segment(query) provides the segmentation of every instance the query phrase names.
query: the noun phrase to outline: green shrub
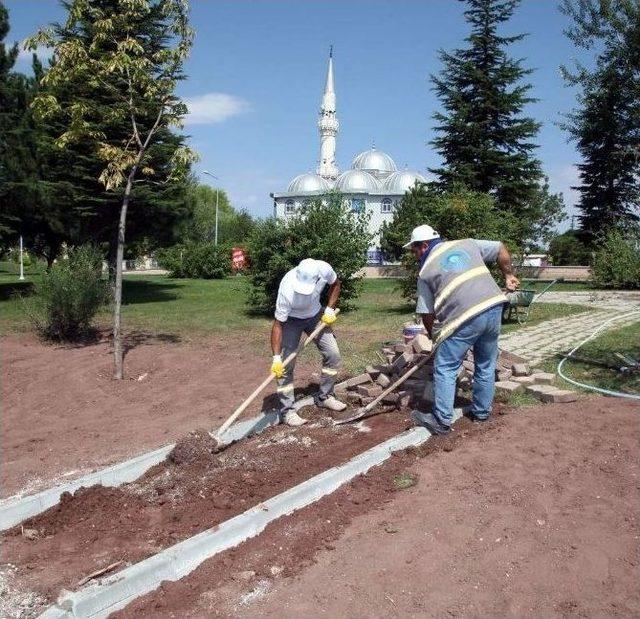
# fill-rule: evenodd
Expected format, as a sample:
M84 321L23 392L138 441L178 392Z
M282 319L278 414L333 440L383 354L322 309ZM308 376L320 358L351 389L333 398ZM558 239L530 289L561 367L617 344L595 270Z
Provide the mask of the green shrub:
M368 216L364 213L355 213L347 205L341 194L332 191L323 198L319 198L287 221L271 218L258 223L250 239L248 247L250 264L249 271L251 285L248 302L256 311L273 312L280 282L287 271L293 268L304 258L322 259L332 265L342 282L340 306L345 310L348 306L348 300L356 298L359 288L359 278L354 275L366 265L366 253L372 238L368 231Z
M608 233L603 242L599 244L595 253L591 267L593 281L598 287L622 289L640 289L640 235L637 231L629 233L615 230Z
M446 240L469 238L496 240L504 242L512 251L517 250L520 231L518 222L510 215L496 209L494 198L488 194L471 191L461 186L457 186L450 191L443 191L428 185L420 185L406 193L394 214L392 222L383 226L381 246L386 258L390 260L400 260L409 274L402 280L400 286L403 296L410 300L416 299L416 283L418 264L410 252L402 247L408 240L414 227L423 224L431 225Z
M157 258L160 266L170 271L170 276L178 278L211 279L221 279L231 274L231 251L229 247L220 245L216 246L211 243L190 243L178 245L159 251Z
M591 259L591 253L577 231L571 230L556 236L551 241L549 247L549 253L555 266L578 265L588 265Z
M108 285L102 274L102 253L93 246L87 245L71 250L67 259L62 259L57 262L34 283L33 295L24 300L27 314L36 330L43 338L60 341L70 341L85 337L91 332L93 320L101 307L109 298Z

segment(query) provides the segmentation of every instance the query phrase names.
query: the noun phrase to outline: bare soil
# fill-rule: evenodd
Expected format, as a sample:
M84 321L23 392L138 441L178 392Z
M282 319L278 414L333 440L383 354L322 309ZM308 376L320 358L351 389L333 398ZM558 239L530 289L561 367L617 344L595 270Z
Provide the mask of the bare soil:
M133 333L128 335L125 363L126 380L116 382L112 377L112 349L106 337L95 343L76 347L47 345L28 335L6 335L0 339L2 426L0 441L0 497L19 492L29 494L172 442L194 428L215 429L268 374L269 354L266 334L264 356L231 336L204 339L196 342L174 342L173 337ZM306 354L296 372L297 384L307 384L312 372L318 370L318 364ZM249 416L275 403L270 389L244 414Z
M367 422L366 432L354 426L335 426L325 412L309 406L299 413L314 422L297 429L281 426L270 429L261 435L233 444L220 452L214 453L215 443L205 430L199 430L180 440L168 458L134 482L114 488L95 486L63 494L58 505L10 530L2 538L2 559L16 567L23 587L53 601L63 589L74 590L84 576L115 562L133 563L234 516L330 467L341 463L409 427L408 412L379 415Z
M430 441L425 446L392 456L391 460L309 507L270 525L263 534L210 560L180 582L164 582L160 589L134 602L115 616L120 618L211 617L476 617L611 617L640 617L639 523L640 500L639 469L640 410L636 404L613 399L593 398L567 405L547 405L502 411L485 424L461 423L452 435ZM398 475L416 482L401 491Z

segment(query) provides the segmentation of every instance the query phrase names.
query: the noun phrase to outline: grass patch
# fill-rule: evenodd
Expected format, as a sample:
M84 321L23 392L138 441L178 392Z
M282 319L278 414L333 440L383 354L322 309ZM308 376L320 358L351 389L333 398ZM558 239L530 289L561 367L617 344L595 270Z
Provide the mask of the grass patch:
M640 372L632 373L623 373L616 368L627 364L614 353L620 353L640 362L640 318L639 321L627 326L605 332L578 350L576 355L589 361L567 360L563 366L563 371L568 377L577 381L607 389L636 395L640 395ZM548 360L542 365L549 371L556 371L560 358L553 360ZM558 386L573 389L577 387L558 377ZM615 368L604 367L596 364L598 362L614 366Z
M393 478L393 484L396 490L400 490L407 489L415 485L417 481L416 477L406 472L398 475Z
M582 282L563 282L556 282L549 290L549 292L568 292L591 291L596 289L592 283L588 281ZM532 289L540 292L551 283L551 280L546 281L534 280L523 278L521 281L521 288Z
M268 341L271 317L254 315L246 302L249 281L243 277L233 277L221 280L172 279L165 276L126 275L123 286L123 324L126 331L137 330L159 335L174 334L184 340L219 334L232 334L246 342L250 342L260 354L268 354ZM346 371L352 373L359 372L368 364L377 360L376 353L383 341L401 339L403 323L413 318L414 305L403 299L395 279L369 279L362 282L362 293L353 303L353 309L340 315L336 328ZM31 282L39 272L27 272L27 282L17 282L15 274L0 270L0 330L5 331L24 331L30 328L20 300L13 295L17 293L28 294ZM533 306L528 326L585 310L582 306L540 303ZM98 325L109 329L111 322L110 308L105 308L98 314ZM519 324L512 322L503 326L505 332L521 329Z

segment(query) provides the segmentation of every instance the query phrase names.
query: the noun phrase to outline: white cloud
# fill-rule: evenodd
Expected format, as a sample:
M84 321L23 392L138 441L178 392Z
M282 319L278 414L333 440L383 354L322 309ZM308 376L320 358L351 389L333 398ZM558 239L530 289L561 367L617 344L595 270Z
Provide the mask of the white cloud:
M185 124L211 124L223 122L232 117L247 112L250 108L249 103L243 99L230 94L213 92L185 99L185 103L188 107L189 113L185 119Z

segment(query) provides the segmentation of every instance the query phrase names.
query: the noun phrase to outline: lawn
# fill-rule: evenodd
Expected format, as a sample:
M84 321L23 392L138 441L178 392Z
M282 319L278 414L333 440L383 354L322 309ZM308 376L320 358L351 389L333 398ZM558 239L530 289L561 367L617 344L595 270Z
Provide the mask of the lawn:
M628 326L605 332L586 344L576 352L576 356L586 359L583 361L567 360L563 366L563 371L565 375L573 380L611 390L638 395L640 391L640 371L633 373L622 372L619 368L628 364L615 355L619 353L640 362L640 316L638 321ZM548 361L545 366L551 371L555 371L560 360L559 358L554 361ZM559 384L571 389L575 387L559 378ZM611 365L615 367L605 367L599 364Z
M231 333L262 348L269 331L270 318L253 314L246 302L248 283L242 276L223 280L196 280L174 279L163 276L132 275L125 277L124 288L123 322L126 330L137 330L158 334L178 334L183 341L194 341L203 336ZM401 338L403 323L413 318L413 306L402 298L394 279L370 279L363 282L362 294L354 303L354 308L340 317L336 328L347 370L356 371L376 359L375 352L383 341ZM26 282L17 282L13 266L3 262L0 266L0 330L25 331L30 327L18 294L28 294L33 280L39 274L27 271ZM532 311L530 324L584 310L581 306L539 303ZM109 308L105 308L98 316L98 323L105 328L109 327L110 319ZM504 325L506 330L521 328L516 323Z

